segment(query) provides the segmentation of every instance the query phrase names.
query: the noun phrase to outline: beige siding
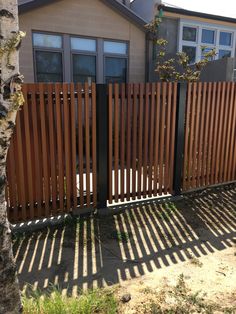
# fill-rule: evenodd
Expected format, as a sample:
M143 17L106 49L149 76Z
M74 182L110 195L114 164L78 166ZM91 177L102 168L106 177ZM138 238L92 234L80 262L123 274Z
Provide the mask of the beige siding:
M23 42L20 54L20 59L21 71L25 78L25 82L34 82L32 38L32 30L55 32L62 33L79 35L113 39L125 40L129 41L130 48L129 69L129 80L133 82L143 82L145 79L145 33L132 23L103 3L99 0L65 0L41 7L20 15L20 29L27 32L27 36Z

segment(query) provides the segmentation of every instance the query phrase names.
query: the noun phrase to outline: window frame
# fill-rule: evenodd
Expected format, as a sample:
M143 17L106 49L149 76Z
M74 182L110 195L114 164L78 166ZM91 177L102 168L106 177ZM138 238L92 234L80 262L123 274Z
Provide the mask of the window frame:
M201 61L201 55L202 55L201 51L202 45L209 49L216 48L216 56L212 60L219 60L219 50L226 50L231 51L231 57L235 57L235 48L234 50L236 39L236 27L231 27L220 25L213 23L212 24L208 23L203 23L196 21L192 20L180 19L179 24L178 48L178 52L182 52L182 46L191 46L196 47L196 58L195 62ZM197 37L196 42L186 41L183 40L183 27L195 27L197 30ZM215 31L215 40L214 44L202 43L202 31L203 29ZM226 32L232 34L231 46L226 46L220 45L220 32Z
M74 77L73 70L73 56L74 54L78 55L91 56L95 56L96 69L95 78L95 84L98 80L98 73L99 69L98 60L98 38L90 37L86 36L72 35L71 35L69 36L70 40L70 59L71 77L71 82L74 82L73 75ZM71 42L71 38L77 38L90 39L95 40L96 44L96 51L90 51L82 50L72 49Z
M130 42L126 41L111 39L103 38L103 43L102 47L103 51L103 80L104 84L106 82L106 78L105 71L106 57L125 59L126 59L126 67L127 65L126 72L126 78L125 82L126 84L129 80L129 54L130 50L129 43ZM125 43L127 48L126 54L114 53L108 53L104 51L104 42L106 41L120 43Z
M65 73L64 54L64 45L63 34L53 32L49 32L43 31L32 30L31 36L32 40L33 57L34 73L34 78L35 82L38 82L37 78L37 74L36 55L36 51L49 52L57 52L61 53L62 59L62 82L66 81L65 80ZM60 48L54 48L38 46L34 46L33 37L34 33L41 34L61 36L62 40L62 47Z

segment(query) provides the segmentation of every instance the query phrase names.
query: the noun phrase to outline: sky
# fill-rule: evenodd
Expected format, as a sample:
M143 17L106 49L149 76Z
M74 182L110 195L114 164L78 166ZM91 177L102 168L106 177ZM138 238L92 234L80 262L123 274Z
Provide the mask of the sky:
M164 3L173 5L182 8L189 10L218 15L229 17L236 18L236 0L183 0L163 0Z

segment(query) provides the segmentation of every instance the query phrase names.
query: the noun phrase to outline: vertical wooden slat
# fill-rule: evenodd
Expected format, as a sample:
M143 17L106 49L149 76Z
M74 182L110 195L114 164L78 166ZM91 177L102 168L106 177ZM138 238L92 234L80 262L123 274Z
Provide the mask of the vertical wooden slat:
M34 203L33 190L33 186L34 182L33 181L32 170L31 149L31 140L29 122L29 106L27 102L26 102L24 106L23 115L24 113L24 122L25 140L26 146L25 144L26 152L26 163L25 167L27 170L27 174L29 197L30 217L32 220L34 217ZM22 87L22 91L24 96L24 99L27 99L27 86L25 83Z
M199 153L199 146L198 148L199 139L198 141L199 135L199 126L200 114L201 98L202 84L201 82L196 84L197 89L196 98L197 96L196 110L194 136L193 158L192 169L193 179L192 184L193 182L193 187L195 187L197 186L196 182L198 181L196 180L199 175L196 170L197 170L197 153Z
M124 176L125 158L125 84L122 84L121 87L121 112L120 119L121 117L120 132L120 171L121 173L120 178L121 196L121 201L124 201Z
M212 184L211 183L211 174L212 168L211 168L213 160L213 129L215 117L216 101L216 84L214 81L213 83L209 83L208 90L208 96L210 99L209 108L206 109L209 111L210 119L209 133L208 140L204 139L204 148L206 152L207 150L206 170L206 182L205 180L206 185ZM205 162L204 160L203 158L203 162Z
M112 172L113 156L113 88L112 84L109 84L108 91L108 108L108 130L108 148L109 152L108 157L108 169L109 187L108 194L109 202L111 205L113 197L112 193L113 176Z
M171 131L170 150L170 179L169 186L170 184L169 191L172 195L173 191L173 186L174 168L174 162L175 144L175 139L176 119L177 93L177 83L173 83L173 91L172 102L171 109L172 107L171 120Z
M160 166L159 173L160 173L159 178L159 195L161 195L163 191L163 176L164 158L164 152L165 134L165 120L166 102L167 88L167 84L165 81L162 85L162 99L161 112L160 131L160 159L159 168Z
M219 119L219 124L218 133L217 144L216 163L216 169L215 182L213 183L220 183L220 174L221 156L221 151L222 147L221 143L222 139L222 130L223 118L225 102L225 94L226 84L224 81L222 84L222 91L220 104Z
M236 116L236 88L235 83L232 83L232 104L233 108L232 117L232 125L230 135L230 143L229 162L229 169L228 174L227 181L230 181L234 179L233 175L232 174L233 164L235 160L234 150L235 138L235 134Z
M133 106L132 121L133 119L132 126L132 199L135 199L136 197L136 168L137 158L136 160L137 152L137 102L138 86L139 85L135 84L133 86Z
M188 170L190 161L189 149L190 141L191 141L189 131L191 127L190 124L190 119L191 105L191 101L192 85L193 87L192 83L188 83L187 96L186 114L185 133L185 139L184 154L184 158L183 177L183 189L184 191L188 189L189 185L188 187L187 181L189 184L189 174Z
M119 84L115 84L114 87L114 174L115 178L114 182L115 186L115 202L118 202L119 190Z
M71 152L70 145L69 126L70 128L68 101L68 84L64 83L63 84L63 109L64 119L63 123L64 129L64 139L65 147L64 145L65 151L64 150L65 156L65 179L64 185L66 189L66 207L67 211L69 211L71 207L71 173L70 169L71 163Z
M222 131L221 150L220 157L221 163L220 161L220 166L219 170L220 170L219 182L223 182L224 174L225 176L226 168L227 166L225 161L226 149L226 131L228 127L229 129L229 115L228 117L229 110L229 106L230 106L229 102L230 98L229 99L230 94L230 90L231 86L229 82L227 82L226 85L226 98L224 102L224 109L223 120Z
M151 84L147 83L145 85L145 105L144 103L145 108L145 112L144 119L145 119L144 126L144 138L143 157L143 196L146 197L147 193L147 168L148 150L148 144L149 126L149 97L150 85Z
M200 117L199 126L199 141L198 145L197 164L197 171L196 186L199 187L201 186L200 182L202 182L205 175L206 163L205 161L203 166L202 160L206 160L206 150L204 149L203 140L203 135L207 136L208 132L209 124L209 103L206 102L206 98L207 84L208 83L204 82L202 88L202 97L200 103L200 108L199 119ZM207 138L206 141L207 143Z
M213 134L213 145L212 158L211 177L211 184L217 183L216 182L216 157L218 138L219 117L220 103L220 99L222 91L222 83L220 82L217 83L216 94L216 101L217 99L216 106L216 111L213 128L214 133Z
M236 134L236 126L234 123L235 127L233 129L233 135L232 146L234 146L233 153L231 170L232 176L232 180L236 180L236 140L235 142ZM236 108L235 110L236 104L236 87L235 85L234 108L234 121L236 121Z
M63 147L62 132L62 128L61 107L61 100L60 98L61 84L57 83L55 86L56 107L56 120L57 148L58 168L58 176L59 194L60 210L63 211L64 209L64 175L63 154Z
M96 148L96 86L93 82L92 84L91 96L92 98L92 169L93 189L93 206L96 207L97 203L97 167Z
M167 90L168 88L167 105L166 126L165 130L166 130L165 152L164 171L164 193L167 194L167 192L169 189L169 175L170 167L169 162L170 144L170 130L171 124L170 126L171 114L171 104L172 106L171 99L173 85L170 83L168 83Z
M30 84L31 96L31 102L32 100L31 107L32 117L33 133L34 155L35 175L37 179L36 181L35 179L35 184L37 208L37 215L38 217L42 214L40 214L43 198L43 193L42 189L43 187L42 166L41 149L39 146L39 140L40 126L38 122L38 117L39 115L37 110L36 91L35 84Z
M86 199L87 207L91 206L90 205L90 132L89 127L90 129L90 125L89 120L90 122L89 115L90 111L89 104L89 87L88 83L85 83L84 87L85 95L85 146L86 166Z
M26 221L27 216L26 211L26 206L25 187L25 177L24 172L25 162L23 159L22 137L22 129L20 116L21 112L18 112L16 119L16 129L17 157L18 155L17 160L18 176L18 181L17 183L18 187L19 203L22 207L22 219ZM23 105L26 105L26 101L25 104Z
M187 189L188 189L191 187L193 187L193 152L194 136L195 120L195 116L196 98L196 92L197 84L195 83L194 82L192 88L192 92L191 103L192 101L191 110L190 126L189 139L190 143L189 148L189 158L188 167L187 174L188 172Z
M77 111L78 109L78 145L79 165L79 188L80 206L83 207L84 205L84 179L83 175L84 171L84 163L83 144L83 121L82 102L82 85L79 83L78 82L77 88L78 106Z
M52 211L55 215L57 211L57 184L56 163L55 142L55 128L54 117L54 113L53 98L52 100L53 94L53 85L51 84L47 84L48 99L48 103L49 133L49 138L50 158L51 179L50 184L51 182Z
M139 86L139 110L138 117L139 115L138 134L138 196L139 200L141 198L142 188L142 166L143 142L143 101L144 89L144 85L142 82Z
M155 85L153 82L151 85L151 100L150 107L151 105L150 112L150 127L149 146L148 148L149 152L149 157L148 176L148 196L151 197L152 195L153 176L154 169L153 166L153 162L154 136L154 113L155 107L154 109L155 103Z
M131 186L130 177L130 172L131 146L130 148L131 140L131 84L127 84L127 115L126 128L127 132L126 141L126 196L127 194L126 198L128 202L130 199L130 184Z
M71 172L72 170L71 177L72 194L73 198L73 208L75 209L77 206L77 178L76 159L76 113L75 108L76 104L75 99L75 88L74 83L70 83L70 119L71 123L70 128L71 132L70 137L71 135L71 152L72 156L71 161L72 159Z
M160 93L161 89L161 83L156 83L156 102L155 107L156 105L155 120L155 136L154 155L154 196L157 196L157 189L158 179L159 165L158 167L159 159L159 145L160 117L160 113L161 97Z
M42 147L43 169L44 189L44 195L45 211L44 215L49 216L49 200L50 196L49 179L48 158L48 151L47 136L46 131L45 110L44 91L44 87L43 83L39 83L40 101L40 111L41 127Z

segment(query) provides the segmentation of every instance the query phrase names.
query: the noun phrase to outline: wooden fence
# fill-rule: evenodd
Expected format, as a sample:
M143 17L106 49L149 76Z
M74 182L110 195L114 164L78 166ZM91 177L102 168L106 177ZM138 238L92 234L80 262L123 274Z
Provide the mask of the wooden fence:
M145 84L113 85L109 85L109 178L108 182L109 190L109 203L127 200L128 201L143 197L145 198L170 193L172 193L173 181L173 169L175 137L175 128L177 93L177 84L169 83L150 83Z
M10 221L15 222L46 217L68 212L76 208L100 208L109 204L162 195L173 194L219 183L235 181L236 177L236 87L235 83L218 82L220 83L189 83L186 87L176 83L163 83L99 85L64 84L23 84L25 104L18 114L15 131L9 151L7 162L7 174L8 182L6 193Z
M60 84L24 84L23 89L25 103L17 118L15 131L9 151L7 163L7 174L8 180L7 197L10 221L15 221L47 217L63 212L67 212L78 206L85 207L96 206L96 87L93 83L90 90L88 85Z
M235 127L236 119L236 87L234 82L211 82L209 83L193 83L188 85L186 112L185 141L184 154L183 183L183 191L197 188L236 180L236 131Z

